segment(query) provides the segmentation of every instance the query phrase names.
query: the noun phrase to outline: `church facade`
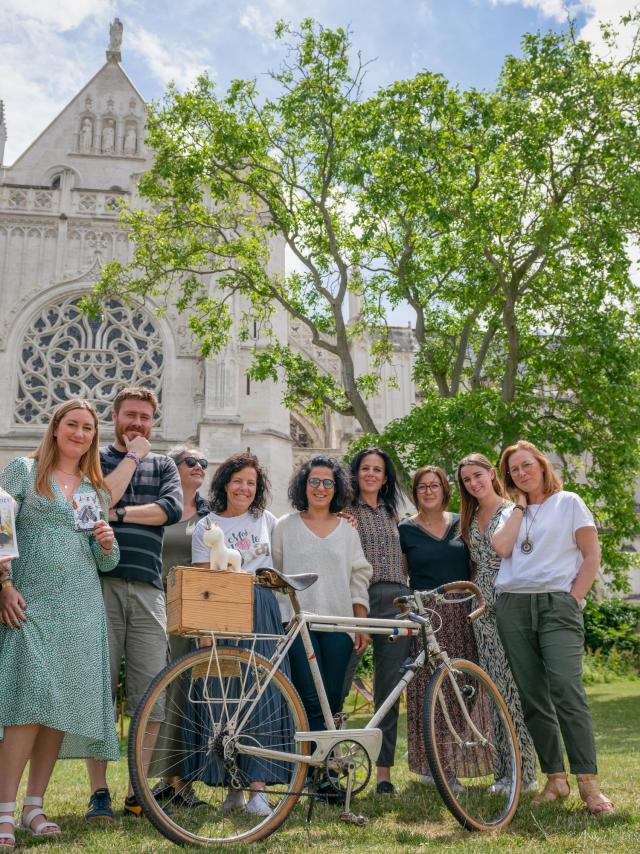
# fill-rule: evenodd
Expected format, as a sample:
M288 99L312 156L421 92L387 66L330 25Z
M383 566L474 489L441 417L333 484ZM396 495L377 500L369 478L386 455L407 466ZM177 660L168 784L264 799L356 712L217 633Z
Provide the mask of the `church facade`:
M321 426L283 407L277 383L251 383L246 375L251 348L261 342L233 340L223 354L203 361L186 325L186 319L169 310L160 320L150 306L132 308L113 300L105 306L102 318L94 321L79 311L78 302L97 282L102 264L113 259L128 262L131 250L126 234L117 222L121 201L136 204L136 181L152 164L152 154L145 145L145 102L121 65L121 24L112 25L107 61L12 166L1 166L8 125L0 104L0 373L4 378L4 392L0 398L0 464L17 455L30 452L37 444L56 404L71 397L84 397L94 402L102 419L104 437L109 440L111 402L123 384L144 384L155 389L161 400L161 409L154 431L154 450L163 451L186 440L199 446L213 464L238 451L251 448L270 471L274 491L273 509L277 513L286 511L286 484L295 461L320 449L342 454L357 427L354 421L328 412ZM385 379L394 378L396 387L384 390L372 403L374 418L379 427L407 412L416 398L412 379L413 339L410 329L394 329L394 358L385 371ZM275 320L277 334L333 373L338 367L325 352L315 350L304 329L282 313ZM284 243L273 239L270 263L275 273L284 270ZM368 348L363 341L354 344L357 369L367 370Z

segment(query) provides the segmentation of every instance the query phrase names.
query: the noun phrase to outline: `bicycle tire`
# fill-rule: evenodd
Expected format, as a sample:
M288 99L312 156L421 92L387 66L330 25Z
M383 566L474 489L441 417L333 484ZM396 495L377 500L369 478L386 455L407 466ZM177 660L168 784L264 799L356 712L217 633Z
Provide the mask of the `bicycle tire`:
M518 806L521 784L521 760L515 729L504 700L490 677L475 663L462 659L453 659L447 667L443 662L436 668L428 684L423 705L423 728L427 758L434 782L446 806L461 825L469 830L499 830L509 824ZM509 773L503 791L492 791L496 778L497 756L500 751ZM464 713L452 685L453 678L459 687L467 714L487 744L481 743Z
M271 805L277 796L278 800L270 816L250 816L245 809L234 812L221 812L222 796L228 791L225 781L211 784L195 777L189 780L190 789L204 804L196 809L177 807L170 801L166 812L152 793L152 782L163 778L167 772L163 762L170 753L172 761L176 751L183 762L195 764L201 777L206 771L218 773L220 761L215 752L216 739L211 734L216 727L224 729L226 706L242 711L242 691L248 688L247 681L271 670L268 659L242 648L218 646L213 669L211 648L196 650L172 662L154 678L137 708L131 723L128 746L129 772L133 788L146 816L159 832L174 843L182 845L230 844L255 842L270 835L284 822L294 807L305 781L307 766L306 762L282 763L275 772L287 779L267 787L266 794ZM195 739L195 746L184 748L185 741L170 737L165 744L159 734L147 772L144 765L145 737L155 704L165 698L171 685L173 690L173 717L178 706L183 705L182 736ZM290 718L287 725L291 732L308 730L304 707L294 686L286 676L276 670L269 686L271 709L285 708ZM244 732L239 728L235 736L255 745L269 736L265 726L252 725L248 720ZM310 752L308 743L301 743L297 751L302 757ZM294 752L292 740L287 746L268 745L274 748ZM221 697L206 697L209 684ZM272 726L274 732L281 721L274 714ZM277 764L270 760L264 766L273 772ZM247 791L250 780L246 779L242 788Z

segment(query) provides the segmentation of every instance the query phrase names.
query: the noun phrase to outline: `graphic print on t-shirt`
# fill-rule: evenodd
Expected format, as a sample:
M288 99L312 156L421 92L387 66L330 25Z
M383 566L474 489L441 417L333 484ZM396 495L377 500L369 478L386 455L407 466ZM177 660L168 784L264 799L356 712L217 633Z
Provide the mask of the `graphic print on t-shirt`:
M245 566L257 557L270 554L270 547L269 542L261 541L255 534L245 528L237 531L231 531L227 533L225 538L228 546L239 551L242 559L242 566Z

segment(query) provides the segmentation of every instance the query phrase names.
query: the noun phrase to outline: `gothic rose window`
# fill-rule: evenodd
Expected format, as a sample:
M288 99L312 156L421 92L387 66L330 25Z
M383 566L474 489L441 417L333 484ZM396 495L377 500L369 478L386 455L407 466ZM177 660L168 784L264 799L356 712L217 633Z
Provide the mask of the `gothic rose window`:
M19 376L14 418L17 424L44 425L48 423L53 409L60 403L75 397L85 398L95 405L101 422L109 422L113 398L123 385L143 385L153 389L160 399L164 361L161 336L153 318L139 308L126 306L115 300L106 303L102 319L92 320L78 308L79 296L60 303L45 306L26 331L19 353Z

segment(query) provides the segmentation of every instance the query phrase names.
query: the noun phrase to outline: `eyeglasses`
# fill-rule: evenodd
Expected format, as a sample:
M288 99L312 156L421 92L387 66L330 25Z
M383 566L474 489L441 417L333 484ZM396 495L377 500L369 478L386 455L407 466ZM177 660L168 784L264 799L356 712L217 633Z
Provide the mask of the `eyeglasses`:
M180 460L180 464L185 463L189 468L193 468L198 464L204 471L208 466L208 460L203 458L198 458L191 456L187 456Z
M527 473L530 469L534 467L535 463L531 461L527 461L518 466L509 469L509 474L513 477L517 477L521 474Z
M335 482L333 479L327 478L322 479L317 477L308 477L308 484L313 487L316 488L321 485L328 490L334 488Z
M440 483L430 483L428 484L421 484L416 487L416 492L418 493L435 492L439 491L442 487Z

